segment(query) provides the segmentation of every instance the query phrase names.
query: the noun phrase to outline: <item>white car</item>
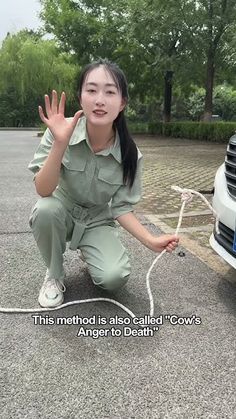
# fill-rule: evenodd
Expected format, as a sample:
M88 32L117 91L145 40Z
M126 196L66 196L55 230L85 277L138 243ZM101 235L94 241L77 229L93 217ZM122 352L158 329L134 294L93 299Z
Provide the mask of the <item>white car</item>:
M236 269L236 134L230 138L226 154L225 161L219 168L216 173L214 185L213 206L219 217L219 234L217 234L215 227L210 239L210 245L220 256L234 268Z

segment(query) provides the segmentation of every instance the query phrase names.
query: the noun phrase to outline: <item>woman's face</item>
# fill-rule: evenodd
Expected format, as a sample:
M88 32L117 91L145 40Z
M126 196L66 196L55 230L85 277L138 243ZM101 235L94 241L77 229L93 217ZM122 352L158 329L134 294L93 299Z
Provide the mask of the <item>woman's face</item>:
M121 110L125 107L126 101L122 97L121 92L118 90L112 77L109 73L102 65L90 71L85 79L82 88L81 97L80 102L87 120L92 124L101 126L111 124L117 117Z

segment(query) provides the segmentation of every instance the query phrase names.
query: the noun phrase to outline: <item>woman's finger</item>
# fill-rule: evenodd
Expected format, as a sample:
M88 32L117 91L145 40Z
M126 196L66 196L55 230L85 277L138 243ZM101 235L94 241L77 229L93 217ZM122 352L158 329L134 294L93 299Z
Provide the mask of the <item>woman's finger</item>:
M43 112L43 110L41 106L38 107L40 117L42 121L46 124L47 120L48 121Z
M72 121L72 125L75 127L80 117L83 116L83 110L79 110L81 111L77 111L74 116Z
M59 107L58 111L59 113L64 115L65 111L65 107L66 97L65 92L62 92L60 100Z
M51 106L52 112L53 114L57 114L58 110L58 98L57 93L54 89L52 92L52 108Z
M48 118L50 118L52 114L50 103L49 96L47 95L45 95L45 105L46 111Z
M168 244L168 246L166 248L167 251L170 252L174 251L176 247L176 245L172 244Z
M178 242L179 242L179 237L175 235L171 235L173 236L170 236L171 241Z

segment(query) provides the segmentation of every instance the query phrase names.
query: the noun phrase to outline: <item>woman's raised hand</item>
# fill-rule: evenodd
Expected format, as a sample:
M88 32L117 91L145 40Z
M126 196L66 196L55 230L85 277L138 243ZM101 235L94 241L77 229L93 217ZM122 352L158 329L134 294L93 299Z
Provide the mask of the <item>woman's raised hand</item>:
M72 120L67 121L64 115L65 109L66 96L64 92L62 92L59 104L58 106L58 97L57 93L54 89L52 92L52 101L50 105L49 95L45 95L45 106L47 118L45 116L43 110L41 106L39 106L39 114L41 119L46 125L50 130L56 142L63 144L67 146L69 142L71 136L77 123L78 119L82 116L83 112L82 110L76 112Z

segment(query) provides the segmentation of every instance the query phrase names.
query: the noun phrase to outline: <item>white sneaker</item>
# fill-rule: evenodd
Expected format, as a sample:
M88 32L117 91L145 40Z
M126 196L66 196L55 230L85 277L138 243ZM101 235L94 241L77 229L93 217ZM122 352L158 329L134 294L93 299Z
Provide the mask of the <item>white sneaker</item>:
M43 307L54 307L58 306L62 304L64 300L64 296L63 294L66 290L63 279L53 279L48 277L48 269L45 277L42 287L41 287L38 299L39 304Z

